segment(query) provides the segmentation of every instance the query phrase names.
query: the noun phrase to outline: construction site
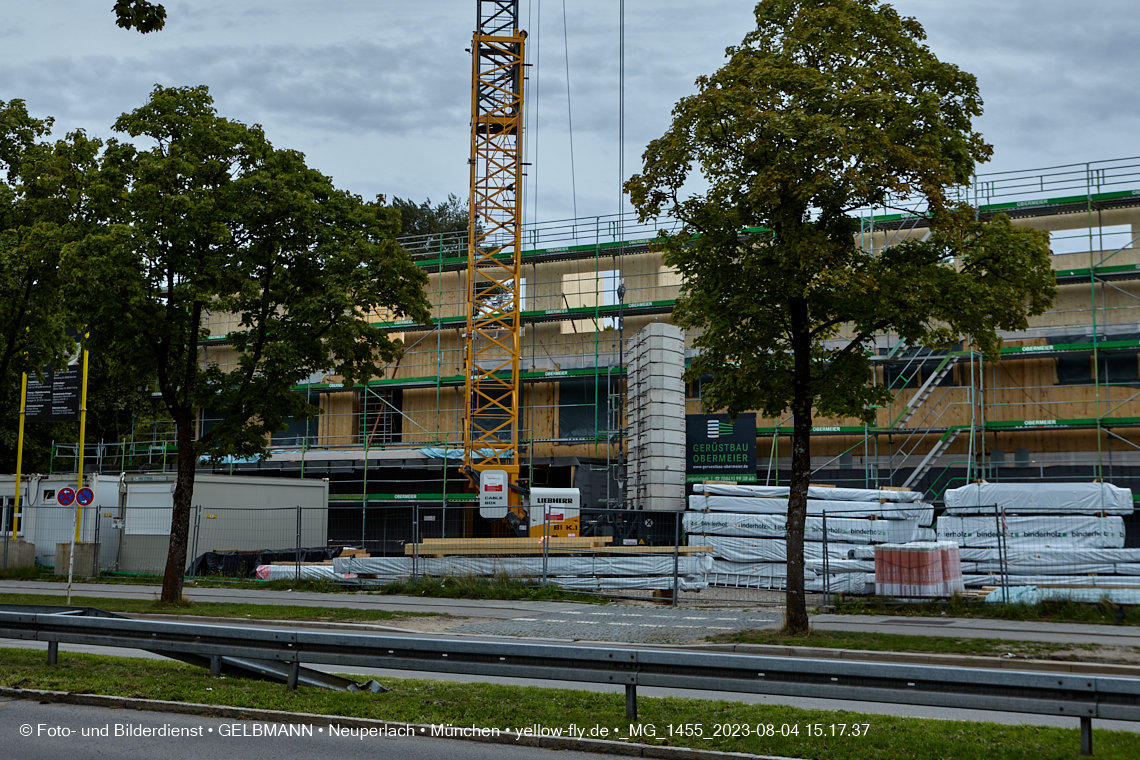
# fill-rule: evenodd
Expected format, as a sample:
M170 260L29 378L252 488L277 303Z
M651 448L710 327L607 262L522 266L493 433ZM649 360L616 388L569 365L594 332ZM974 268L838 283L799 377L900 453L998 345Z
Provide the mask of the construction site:
M313 376L295 389L321 412L273 435L265 458L202 463L198 472L215 476L327 480L327 519L318 518L301 542L301 507L297 507L297 543L356 548L373 558L406 556L405 548L446 559L451 550L428 551L424 542L535 538L582 539L592 548L628 546L630 562L661 560L634 547L668 549L668 568L636 575L679 574L675 556L695 564L714 530L677 516L709 508L690 499L743 496L709 490L703 481L762 489L749 495L777 499L789 483L791 419L755 417L755 469L730 477L699 477L685 469L686 422L704 429L713 410L701 409L701 382L682 379L694 341L669 322L683 283L650 242L670 221L643 224L630 214L528 222L521 211L525 33L518 30L517 3L481 1L473 49L470 224L468 232L401 238L401 243L428 276L433 319L420 325L397 314L375 313L372 321L404 344L404 355L374 378L350 388L336 375ZM812 432L812 484L862 493L847 500L880 507L854 515L832 506L832 519L915 521L904 543L934 539L934 520L950 505L944 495L971 484L1107 484L1125 490L1140 483L1140 157L976 176L956 193L983 218L1005 213L1017 225L1050 232L1058 293L1053 306L1022 332L1005 334L1000 362L985 362L966 337L950 350L931 350L886 333L876 337L875 381L892 390L893 402L876 410L873 426L851 419L817 419ZM88 442L82 455L91 477L136 484L174 481L174 434L169 423L139 421L129 439ZM908 214L864 208L855 245L870 253L929 233L921 207ZM211 314L201 362L225 368L237 363L227 335L239 326L234 315ZM718 571L737 585L780 587L780 575L694 565L679 575L715 585ZM1090 509L1121 521L1120 541L1088 548L1140 551L1140 524L1127 493L1126 507ZM58 443L43 484L77 471L77 445ZM123 486L106 505L106 532L130 523ZM487 473L502 473L503 503L480 500ZM11 478L2 530L20 535ZM226 548L290 548L230 542L218 535L195 553ZM715 557L740 564L779 563L777 555L732 557L717 549ZM49 499L42 484L27 486L25 509ZM817 590L829 589L843 569L820 569ZM1065 577L1081 575L1082 559L1073 559ZM344 566L337 571L378 574L375 568ZM870 561L848 550L834 561ZM216 420L208 409L201 412L202 431ZM138 501L136 509L170 509L167 505ZM1140 568L1140 556L1110 561ZM471 542L461 556L486 556ZM281 520L295 520L288 500ZM569 566L550 575L574 576Z

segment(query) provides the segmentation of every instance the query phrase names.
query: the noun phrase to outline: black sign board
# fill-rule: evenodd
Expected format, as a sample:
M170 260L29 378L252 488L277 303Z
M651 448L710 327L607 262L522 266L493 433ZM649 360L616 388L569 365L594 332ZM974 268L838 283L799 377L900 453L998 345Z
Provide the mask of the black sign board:
M78 421L80 416L81 376L81 365L73 365L62 371L45 371L43 383L30 375L28 379L25 412L27 421Z
M756 482L756 417L755 413L740 414L734 425L727 414L699 415L686 415L686 482L696 482L721 479L742 482Z

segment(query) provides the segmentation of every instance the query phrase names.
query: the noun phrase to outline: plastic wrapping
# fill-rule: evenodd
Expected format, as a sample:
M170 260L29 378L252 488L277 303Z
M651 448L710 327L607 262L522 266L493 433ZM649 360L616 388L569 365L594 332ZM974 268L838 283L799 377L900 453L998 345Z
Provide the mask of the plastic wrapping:
M720 512L685 512L683 520L685 530L690 533L705 533L724 536L783 538L787 535L785 515L751 514ZM933 538L932 531L926 528L920 528L917 520L879 520L840 518L828 516L827 521L828 540L850 543L872 543L891 542L902 543ZM805 541L823 541L823 517L808 516L805 525Z
M1034 549L1013 548L1002 553L1007 562L1024 565L1029 565L1036 561L1045 564L1080 563L1098 563L1105 564L1128 563L1140 563L1140 548L1102 548ZM964 547L960 549L963 562L997 562L999 558L998 548L994 547Z
M810 499L806 502L808 515L821 516L824 511L828 512L829 520L833 516L840 518L863 518L874 517L892 520L918 520L920 525L929 526L933 523L933 506L922 502L881 504L876 502L833 501ZM689 509L695 511L706 510L737 513L786 515L788 508L787 499L736 495L695 495L689 497Z
M881 500L893 502L921 502L924 496L923 492L868 489L838 488L816 486L809 486L808 499L865 502L877 502ZM693 492L715 495L741 496L767 498L779 498L788 499L789 486L733 485L724 484L695 484Z
M881 595L903 597L943 597L964 590L964 582L957 544L951 541L938 541L904 544L883 544L875 547L875 591Z
M1120 516L1096 517L1074 515L1061 517L1053 516L999 517L1004 545L1015 550L1055 548L1122 548L1124 541L1124 524ZM939 540L951 540L964 547L997 546L999 532L995 518L987 516L958 517L944 515L937 520L937 533Z
M337 573L333 565L301 565L300 570L300 578L307 580L323 580L331 582L349 581L354 583L357 579L357 575L353 573ZM260 580L291 580L297 578L297 569L295 565L260 565L255 568L254 577Z
M729 536L689 536L688 541L690 546L710 546L713 550L713 556L719 559L745 563L786 562L786 543L784 539ZM828 558L844 559L848 557L858 544L828 542ZM823 558L823 544L819 542L804 542L805 560Z
M945 491L944 498L947 514L956 515L979 514L993 514L995 505L1000 509L1013 514L1047 514L1092 515L1103 513L1113 515L1130 515L1134 509L1131 490L1106 483L976 483Z

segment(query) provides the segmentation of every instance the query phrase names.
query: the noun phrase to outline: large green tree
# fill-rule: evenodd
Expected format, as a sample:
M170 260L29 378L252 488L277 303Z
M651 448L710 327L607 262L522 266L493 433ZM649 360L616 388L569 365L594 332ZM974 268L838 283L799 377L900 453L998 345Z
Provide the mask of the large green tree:
M670 129L646 148L643 170L626 187L643 220L667 213L683 223L682 231L658 237L667 262L682 273L684 286L672 319L680 326L699 331L690 377L713 376L701 391L706 409L723 409L734 415L754 408L769 416L793 414L792 465L788 511L786 630L799 633L809 628L804 595L803 535L809 482L812 416L855 417L873 424L876 406L889 402L889 390L874 382L869 358L875 336L888 330L911 344L944 347L965 334L990 359L997 360L1001 342L996 331L1025 329L1028 317L1047 309L1055 293L1046 234L1012 226L1007 217L978 221L971 209L954 205L948 189L966 183L992 150L971 125L983 108L974 76L937 59L924 43L921 24L874 0L765 0L755 6L756 29L727 51L728 62L714 75L697 79L698 92L676 104ZM917 210L930 234L875 251L856 245L859 209L873 206ZM746 228L763 228L764 233L741 237Z
M268 433L285 428L287 417L314 412L292 387L314 371L334 370L350 384L398 357L402 347L369 323L369 313L385 308L424 322L429 317L423 288L426 278L395 241L400 217L380 199L370 203L334 187L330 179L307 166L301 153L273 148L261 130L217 116L207 88L158 88L144 106L119 118L113 128L132 137L132 142L109 141L98 174L98 192L105 201L107 228L73 247L66 263L88 297L83 302L94 349L113 353L144 378L155 378L165 407L176 427L177 469L170 543L162 596L166 602L181 598L195 471L200 456L248 456L263 453ZM226 336L233 353L224 366L207 361L203 350L209 313L233 315L237 322ZM207 409L221 419L207 431L200 429L200 412Z
M32 117L21 100L0 101L0 420L0 459L14 466L21 375L37 376L44 367L60 366L75 342L65 334L71 288L60 268L61 257L66 247L96 228L88 179L101 145L79 131L53 143L46 140L53 120Z

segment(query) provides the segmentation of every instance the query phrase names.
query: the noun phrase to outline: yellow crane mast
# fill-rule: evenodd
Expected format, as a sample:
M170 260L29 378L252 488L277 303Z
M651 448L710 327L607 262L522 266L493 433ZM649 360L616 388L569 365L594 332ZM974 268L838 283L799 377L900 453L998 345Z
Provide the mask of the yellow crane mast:
M471 48L473 67L472 81L469 216L465 358L466 401L464 427L465 472L475 481L474 472L490 469L506 471L510 485L517 485L519 471L520 342L522 285L521 274L521 212L524 52L526 33L518 28L518 0L478 0L477 24ZM511 504L519 503L512 493Z

